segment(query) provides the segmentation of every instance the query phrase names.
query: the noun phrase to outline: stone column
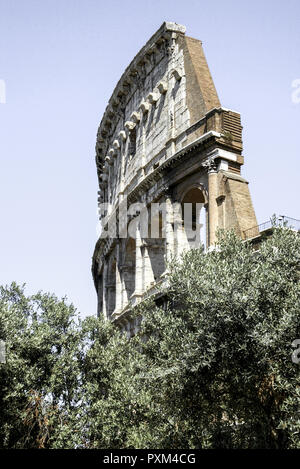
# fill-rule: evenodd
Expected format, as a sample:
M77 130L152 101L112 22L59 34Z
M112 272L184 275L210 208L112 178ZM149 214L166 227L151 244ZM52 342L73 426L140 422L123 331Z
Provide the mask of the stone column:
M120 152L120 170L121 174L120 175L120 180L119 191L123 196L124 188L124 169L125 161L126 143L125 145L126 138L126 134L124 130L120 132L121 143Z
M205 233L205 250L207 250L209 246L209 224L208 207L208 203L207 203L204 205L205 213L206 226Z
M171 154L175 154L175 140L174 142L175 136L175 105L174 100L173 93L168 93L168 118L169 122L168 139L171 143ZM171 86L173 90L173 88L176 82L175 78L172 75L171 80Z
M126 308L125 307L128 303L128 297L126 287L125 278L127 274L128 267L125 265L123 265L122 268L122 273L121 277L122 283L122 309Z
M209 225L209 246L215 245L216 240L216 231L218 227L218 208L216 200L218 196L218 175L215 166L211 165L208 170L208 191L209 201L208 205Z
M175 249L177 258L180 258L184 251L189 250L189 243L186 234L183 222L183 213L181 205L178 201L173 205L174 209L174 233L175 243L176 249Z
M149 254L149 249L151 249L151 245L149 244L144 244L143 248L144 252L143 257L143 291L144 291L150 286L153 281L154 283L154 278L153 271Z
M142 246L142 242L140 232L139 224L139 220L137 218L136 225L136 254L135 277L135 289L132 299L133 297L133 304L137 302L142 295L143 291L143 260L141 248Z
M120 243L118 243L116 247L116 287L115 292L116 296L115 305L115 309L114 314L118 314L121 312L122 308L122 282L120 273L121 249Z
M102 306L103 316L106 321L108 318L107 311L108 307L107 302L107 270L108 272L107 260L104 260L103 271L103 297Z
M174 232L172 222L173 224L173 210L172 201L170 196L166 196L165 203L165 218L164 222L165 230L164 236L165 234L165 270L167 271L168 270L167 266L171 261L174 254Z
M179 202L175 202L174 207L174 211L173 215L174 219L174 233L175 249L176 257L177 255L178 259L182 251L181 245L182 223L182 219L181 206Z
M199 217L200 230L199 231L200 236L199 243L200 246L203 245L205 251L207 248L207 215L206 204L202 204L202 206L200 210Z

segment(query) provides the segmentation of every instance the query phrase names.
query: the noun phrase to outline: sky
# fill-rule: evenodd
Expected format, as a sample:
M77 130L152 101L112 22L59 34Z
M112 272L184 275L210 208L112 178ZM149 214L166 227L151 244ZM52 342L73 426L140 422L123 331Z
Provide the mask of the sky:
M96 314L96 296L91 273L91 260L97 236L97 179L95 161L95 145L97 129L108 101L119 78L134 56L164 21L172 21L187 26L186 34L201 40L222 106L239 111L242 118L245 164L242 171L248 181L258 223L268 220L274 213L300 219L299 207L300 107L300 0L242 0L216 0L212 2L191 0L127 0L0 0L0 195L1 217L0 246L0 284L26 283L26 294L32 294L40 290L67 297L84 316Z

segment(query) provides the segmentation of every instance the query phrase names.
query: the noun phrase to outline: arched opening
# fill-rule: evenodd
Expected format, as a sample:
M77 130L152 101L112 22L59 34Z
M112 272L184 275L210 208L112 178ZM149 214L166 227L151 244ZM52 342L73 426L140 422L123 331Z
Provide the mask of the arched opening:
M165 271L165 244L164 239L160 238L145 238L144 241L145 242L144 251L145 278L144 283L146 288L150 285L152 281L158 281L160 277Z
M158 281L161 276L165 271L165 242L163 228L163 216L162 212L163 208L163 204L156 203L151 208L151 213L149 218L148 233L151 237L144 238L144 250L143 254L144 262L144 273L145 275L144 284L145 289L150 286L152 282Z
M197 186L189 190L184 196L181 203L183 226L183 230L187 245L190 249L199 247L203 244L206 248L206 212L205 205L206 201L203 193Z
M107 291L107 309L108 317L110 317L113 312L114 312L116 304L116 261L114 258L109 264L108 276Z
M136 243L133 238L129 238L128 243L127 241L125 252L125 256L122 271L122 281L124 290L123 301L123 308L129 300L131 296L135 290L135 275L136 253Z

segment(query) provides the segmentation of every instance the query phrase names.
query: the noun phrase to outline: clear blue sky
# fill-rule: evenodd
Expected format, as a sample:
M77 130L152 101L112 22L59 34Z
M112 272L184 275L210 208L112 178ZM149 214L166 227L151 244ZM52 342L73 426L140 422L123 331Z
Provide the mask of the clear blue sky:
M96 239L97 207L97 184L94 151L97 128L108 100L121 74L134 56L164 20L186 24L187 35L201 39L222 105L241 112L244 129L244 175L250 182L250 189L259 223L265 221L274 213L300 218L299 203L299 166L300 146L299 139L300 105L292 102L292 81L300 77L300 0L273 1L217 0L211 2L196 0L127 1L115 0L0 0L0 79L6 83L6 104L0 104L1 209L0 256L0 283L26 282L28 294L40 289L67 296L83 314L95 314L96 298L91 275L91 259Z

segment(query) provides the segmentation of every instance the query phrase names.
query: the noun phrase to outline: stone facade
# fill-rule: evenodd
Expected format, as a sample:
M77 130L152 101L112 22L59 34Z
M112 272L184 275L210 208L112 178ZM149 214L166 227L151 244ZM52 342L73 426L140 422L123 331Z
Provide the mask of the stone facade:
M165 278L168 262L183 251L202 244L207 248L215 245L217 228L233 229L242 237L245 230L257 224L247 182L241 175L241 167L245 161L242 155L242 130L240 114L221 106L203 51L201 41L185 36L185 27L174 23L164 23L140 51L124 72L111 96L98 130L96 148L96 160L99 183L99 202L101 209L102 232L95 246L92 270L98 297L98 313L109 319L121 322L129 328L135 328L128 320L128 311L146 295L155 293L157 284ZM183 220L188 210L190 206L191 228L200 227L195 236L189 232Z

